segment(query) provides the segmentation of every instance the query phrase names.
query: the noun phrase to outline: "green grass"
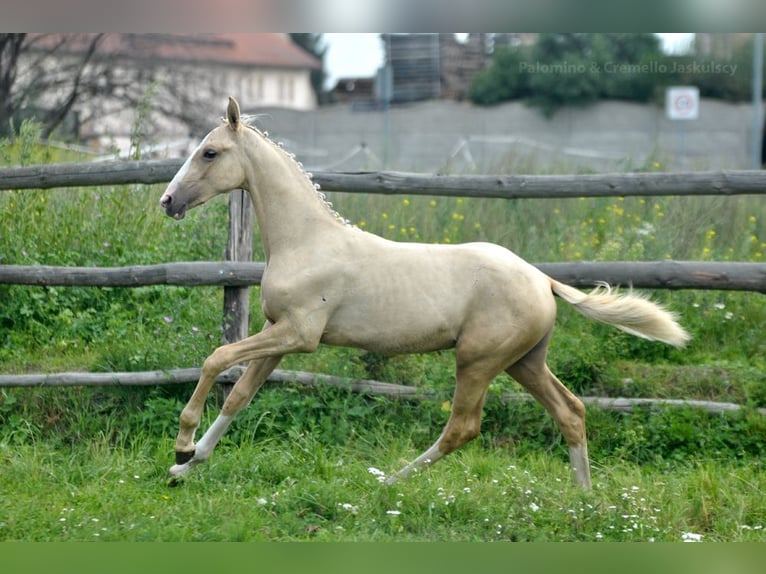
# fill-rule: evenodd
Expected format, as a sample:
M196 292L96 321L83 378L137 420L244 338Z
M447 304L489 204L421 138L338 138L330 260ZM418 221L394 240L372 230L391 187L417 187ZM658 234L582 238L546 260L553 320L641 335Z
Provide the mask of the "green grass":
M765 300L761 294L693 291L658 291L652 296L672 308L695 338L684 351L646 342L589 321L562 304L550 354L550 366L567 385L580 395L680 398L736 402L747 406L743 413L713 416L689 409L614 414L588 409L589 431L595 488L587 495L571 486L565 447L553 422L537 403L503 403L503 393L523 391L505 376L491 384L481 438L414 479L386 489L367 470L369 466L392 472L433 443L446 419L454 374L452 353L386 358L349 349L321 348L318 353L286 357L280 367L417 385L434 396L432 401L413 403L361 397L341 390L266 386L225 437L208 466L198 468L180 489L166 489L164 475L171 463L178 413L191 392L191 385L150 389L4 389L0 395L0 540L681 540L684 531L702 535L704 540L765 540L766 510L764 491L765 418L753 409L766 406ZM509 201L332 194L335 207L358 226L397 240L451 243L480 240L501 243L531 261L691 259L761 262L766 251L766 204L754 197L632 198ZM222 289L163 287L120 289L0 286L0 373L139 370L198 366L221 340ZM0 264L113 266L224 258L227 204L219 198L177 223L164 216L156 204L163 186L134 186L0 192ZM65 160L36 145L28 125L16 145L0 142L0 159L11 164ZM253 329L263 321L255 288L251 308ZM221 405L214 393L207 406L205 426ZM256 230L255 259L263 258ZM662 169L656 161L640 169Z
M0 460L4 469L0 479L0 539L30 541L282 541L293 540L344 541L682 541L685 532L701 536L703 541L766 541L766 478L761 465L692 461L677 465L670 471L627 463L615 457L597 463L593 491L585 494L571 484L566 462L545 452L514 455L509 450L471 445L410 480L388 487L380 484L370 467L388 471L417 453L410 440L399 438L387 444L326 444L311 434L296 432L292 437L222 445L207 466L198 468L182 486L170 490L165 484L164 473L170 463L169 440L142 438L126 445L95 439L63 449L41 444L10 445L0 442Z
M448 414L442 407L447 391L423 403L368 398L340 389L303 390L292 386L267 385L250 408L241 413L207 465L196 468L178 488L168 488L164 474L173 461L172 447L177 415L190 388L129 389L95 388L5 390L0 401L0 539L32 541L63 540L187 541L202 540L263 540L386 541L390 540L541 541L680 541L685 533L701 534L703 541L766 541L766 475L763 471L765 418L755 413L710 416L695 410L643 412L627 415L588 410L594 490L586 494L572 484L565 445L553 423L537 403L503 403L495 391L488 397L482 437L429 469L391 487L380 484L370 468L389 474L419 454L438 434ZM202 427L209 425L218 407L215 393L210 399Z

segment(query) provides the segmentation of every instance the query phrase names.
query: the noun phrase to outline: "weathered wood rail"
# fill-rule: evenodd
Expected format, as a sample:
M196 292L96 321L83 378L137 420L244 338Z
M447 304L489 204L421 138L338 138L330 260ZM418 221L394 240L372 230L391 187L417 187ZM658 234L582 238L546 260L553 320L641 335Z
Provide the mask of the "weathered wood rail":
M564 198L621 196L704 195L766 194L766 173L755 170L716 171L660 173L624 173L573 175L447 175L392 172L315 172L312 179L324 189L333 191L384 194L430 195L492 198ZM136 183L149 184L169 181L181 165L182 159L74 163L33 166L0 169L0 189L39 189Z
M712 262L666 260L654 262L591 262L535 263L542 271L558 280L577 287L591 287L598 281L606 281L610 285L654 289L696 289L748 291L766 293L766 263ZM259 285L265 268L265 263L226 262L181 262L151 265L119 267L77 267L0 265L0 284L13 284L47 286L135 287L150 285L243 287Z
M181 384L198 382L201 372L201 368L187 368L156 371L101 373L86 373L78 372L43 374L0 375L0 388L9 386L24 387L69 386L151 386L161 384ZM298 371L287 371L277 369L271 373L267 380L274 383L293 383L311 387L319 385L338 387L361 393L401 397L422 398L426 395L415 387L364 379L355 379ZM234 367L223 372L216 381L220 384L233 384L241 374L243 367Z
M183 384L197 382L201 372L200 367L160 371L109 373L81 373L75 372L50 374L0 375L0 387L119 386L150 386L160 384ZM300 371L274 370L266 380L271 383L287 383L308 387L329 386L367 395L419 401L434 399L433 395L422 391L416 387L365 379L346 378ZM712 414L739 412L744 408L737 403L694 400L647 398L602 397L585 396L580 398L586 404L603 410L619 412L630 412L641 409L676 408L690 408L701 409ZM242 367L234 367L221 374L217 380L217 384L232 385L242 372ZM506 403L535 401L529 394L505 392L500 399ZM756 408L756 412L766 416L766 408Z

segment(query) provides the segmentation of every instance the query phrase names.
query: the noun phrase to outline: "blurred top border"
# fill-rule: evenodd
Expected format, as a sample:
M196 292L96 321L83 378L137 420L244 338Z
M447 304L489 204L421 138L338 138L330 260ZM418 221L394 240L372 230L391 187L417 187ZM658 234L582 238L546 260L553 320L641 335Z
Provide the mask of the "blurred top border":
M756 32L766 20L766 3L761 0L646 0L640 3L610 2L591 0L510 0L218 0L213 3L190 2L186 0L132 0L128 3L105 0L4 0L0 27L3 32L75 32L98 31L149 32L264 32L268 31L363 32L448 32L460 30L467 32L542 32L546 31L619 32L693 32Z

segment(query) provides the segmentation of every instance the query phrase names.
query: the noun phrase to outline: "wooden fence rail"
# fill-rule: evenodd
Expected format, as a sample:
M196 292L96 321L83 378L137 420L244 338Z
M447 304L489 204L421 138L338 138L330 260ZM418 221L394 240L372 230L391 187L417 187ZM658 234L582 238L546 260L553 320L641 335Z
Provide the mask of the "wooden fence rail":
M573 175L447 175L392 172L365 172L353 173L318 172L312 177L324 190L384 194L431 195L494 198L562 198L628 196L695 195L733 195L766 193L766 172L752 170L661 173L625 173ZM182 159L57 164L0 169L0 189L39 189L136 183L150 184L169 181L182 164Z
M118 386L151 386L159 384L181 384L197 382L201 373L200 367L173 370L138 372L106 373L69 373L14 375L0 375L0 387ZM275 370L267 378L267 382L295 384L312 388L322 386L335 387L362 394L418 401L434 399L433 395L422 391L416 387L365 379L355 379L298 371ZM728 413L741 411L744 407L736 403L694 400L649 398L601 397L585 396L580 398L586 404L604 410L620 412L629 412L640 409L675 408L697 408L712 414ZM229 385L235 383L242 371L242 367L234 367L219 375L217 384ZM506 392L501 397L502 402L529 402L535 399L526 393ZM755 408L755 412L766 416L766 408Z
M577 287L590 287L600 280L615 285L654 289L702 289L748 291L766 293L766 263L677 261L667 260L654 262L587 262L537 263L537 267L555 279ZM151 265L119 267L76 267L0 265L0 284L48 286L135 287L150 285L245 287L261 284L265 263L219 262L181 262Z

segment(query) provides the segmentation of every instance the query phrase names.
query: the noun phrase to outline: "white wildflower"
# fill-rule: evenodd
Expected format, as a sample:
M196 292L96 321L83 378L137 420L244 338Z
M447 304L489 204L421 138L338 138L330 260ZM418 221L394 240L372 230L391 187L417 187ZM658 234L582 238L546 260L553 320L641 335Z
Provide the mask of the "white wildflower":
M532 502L533 503L530 503L529 507L533 512L537 512L540 508L536 503Z
M387 510L386 513L387 515L396 516L401 515L401 511L395 510Z
M353 505L349 503L339 503L338 506L352 514L357 514L359 509L358 506Z
M701 534L694 533L690 532L683 532L681 537L684 542L701 542L703 537Z
M385 473L382 471L374 467L368 467L368 472L374 476L375 476L379 483L380 482L384 482L386 478Z

